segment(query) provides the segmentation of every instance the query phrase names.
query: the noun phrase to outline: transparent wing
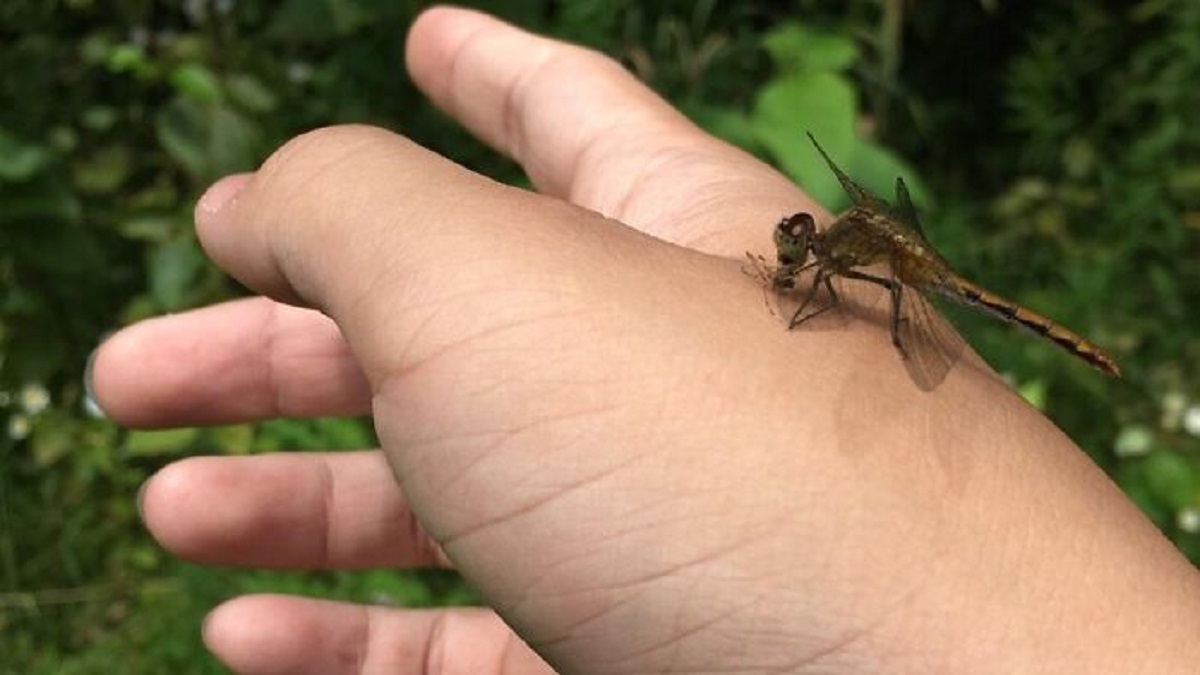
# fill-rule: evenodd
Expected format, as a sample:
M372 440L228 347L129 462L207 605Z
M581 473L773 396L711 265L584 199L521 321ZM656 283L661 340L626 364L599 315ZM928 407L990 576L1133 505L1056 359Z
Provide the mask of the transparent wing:
M902 285L898 317L893 317L890 293L885 291L877 294L874 299L867 302L869 320L878 324L890 335L894 320L899 343L897 353L910 377L921 390L930 391L939 386L962 356L966 343L921 292L912 286ZM895 280L895 274L888 264L881 264L868 269L875 275ZM842 283L858 283L851 279L841 279Z
M885 201L875 196L857 184L844 172L838 167L820 145L811 132L806 132L808 137L824 160L854 204L858 206L870 207L883 212L887 211L889 206Z
M961 357L965 346L965 341L920 292L911 287L905 287L901 304L901 320L898 332L902 347L905 368L920 389L930 391L938 386Z
M912 202L909 192L906 185L901 177L897 177L896 190L897 203L891 211L922 238L921 239L928 243L916 209Z

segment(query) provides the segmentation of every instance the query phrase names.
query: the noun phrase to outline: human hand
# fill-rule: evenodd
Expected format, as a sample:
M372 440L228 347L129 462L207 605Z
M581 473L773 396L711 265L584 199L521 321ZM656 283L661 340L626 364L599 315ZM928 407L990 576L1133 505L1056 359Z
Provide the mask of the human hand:
M208 646L238 672L523 672L776 671L1017 669L1030 663L1117 664L1113 651L1183 652L1199 615L1179 598L1199 597L1191 569L1068 440L972 361L955 370L934 393L916 391L880 325L853 321L835 331L789 331L763 308L761 289L738 271L744 250L766 251L779 216L816 207L788 181L752 158L703 134L606 58L521 32L477 13L439 8L422 16L409 35L408 69L433 101L526 169L541 195L492 183L396 135L357 126L321 130L293 140L255 174L224 179L197 206L198 236L215 262L266 296L146 322L110 338L94 359L94 388L104 409L119 422L155 426L372 412L382 452L189 459L166 468L147 483L141 506L149 529L164 546L190 559L211 563L315 569L453 564L495 608L413 611L271 596L237 598L214 611L204 629ZM1122 632L1111 638L1106 629L1118 606Z

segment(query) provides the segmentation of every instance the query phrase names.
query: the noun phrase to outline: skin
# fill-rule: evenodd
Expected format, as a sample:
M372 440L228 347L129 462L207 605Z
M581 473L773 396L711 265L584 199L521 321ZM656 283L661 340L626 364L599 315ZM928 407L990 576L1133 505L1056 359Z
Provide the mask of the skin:
M495 608L416 611L268 595L240 597L215 608L204 625L204 641L238 673L1034 672L1181 672L1200 660L1200 592L1195 571L1075 445L968 354L931 393L915 388L877 316L792 331L763 307L762 288L740 271L744 251L771 252L771 230L782 214L818 208L792 184L753 158L705 135L606 57L523 32L470 10L435 8L418 18L407 41L407 69L434 103L526 168L539 194L496 184L394 134L366 127L329 127L284 145L258 172L217 182L196 207L197 234L213 261L263 296L144 322L115 334L96 353L92 375L97 400L112 418L129 425L157 427L315 415L372 413L383 446L375 451L186 459L162 470L145 485L140 502L146 524L160 544L184 558L214 564L305 570L453 564Z

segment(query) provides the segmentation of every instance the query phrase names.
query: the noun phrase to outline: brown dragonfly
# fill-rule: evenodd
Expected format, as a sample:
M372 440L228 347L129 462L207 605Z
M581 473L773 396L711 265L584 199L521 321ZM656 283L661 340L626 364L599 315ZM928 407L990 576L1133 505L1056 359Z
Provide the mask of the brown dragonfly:
M793 292L802 273L815 269L807 291L788 323L791 329L837 306L841 300L832 280L836 277L870 283L886 289L890 302L890 330L892 342L910 366L919 365L925 385L935 386L955 360L961 341L924 302L921 295L942 297L1026 328L1109 375L1120 377L1119 365L1098 346L1041 314L992 293L964 278L934 249L925 236L903 179L896 179L896 204L889 203L858 186L835 164L811 134L807 134L853 202L851 208L825 229L818 230L812 214L800 212L782 219L773 232L778 254L778 267L759 272L776 292ZM823 303L817 299L822 286L827 296Z

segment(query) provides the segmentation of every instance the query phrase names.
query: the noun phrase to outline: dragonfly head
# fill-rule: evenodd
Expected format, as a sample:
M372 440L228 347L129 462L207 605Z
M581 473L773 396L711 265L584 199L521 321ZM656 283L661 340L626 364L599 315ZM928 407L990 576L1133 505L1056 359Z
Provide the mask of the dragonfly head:
M801 268L806 263L816 232L816 225L812 214L801 212L783 218L776 227L774 234L774 239L777 249L778 261L781 267L789 269Z

